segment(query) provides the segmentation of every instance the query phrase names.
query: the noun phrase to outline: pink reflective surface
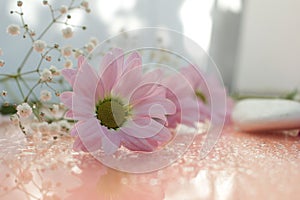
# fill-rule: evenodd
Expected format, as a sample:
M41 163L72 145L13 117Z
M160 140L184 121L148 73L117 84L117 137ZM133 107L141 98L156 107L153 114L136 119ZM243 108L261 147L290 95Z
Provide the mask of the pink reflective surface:
M199 159L201 135L197 136L189 151L179 160L170 166L159 171L146 174L131 174L115 171L104 166L88 154L76 153L71 150L72 139L67 137L61 138L55 141L49 137L45 137L43 142L39 141L27 141L16 128L6 123L1 123L0 128L0 200L37 199L62 199L73 200L92 199L110 200L135 199L158 200L163 199L170 200L227 199L297 199L300 195L299 185L300 181L300 137L294 137L276 133L260 134L241 133L233 131L230 127L226 129L212 152L203 160Z

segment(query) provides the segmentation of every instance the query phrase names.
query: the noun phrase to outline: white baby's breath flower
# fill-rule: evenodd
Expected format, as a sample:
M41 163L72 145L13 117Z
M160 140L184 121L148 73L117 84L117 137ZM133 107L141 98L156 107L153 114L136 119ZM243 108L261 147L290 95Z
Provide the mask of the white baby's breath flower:
M55 133L54 134L59 132L60 130L60 125L56 122L52 122L54 123L49 124L49 129L51 133Z
M36 40L33 44L33 47L36 52L41 53L43 52L47 45L48 44L44 41L40 40Z
M3 54L3 51L0 47L0 56L4 55Z
M68 57L72 55L72 50L73 50L71 46L66 46L61 49L61 53L64 57Z
M93 52L94 47L95 47L93 43L91 42L89 43L85 46L86 50L90 53L92 50Z
M5 61L0 59L0 67L3 67L5 65Z
M73 62L71 60L67 59L64 64L64 67L70 69L68 68L72 68L73 64Z
M18 116L23 117L21 118L26 118L30 116L32 113L32 109L29 105L28 103L23 103L19 105L18 105L16 109L17 109L17 112Z
M89 4L87 0L84 0L81 2L81 6L85 8L86 9L90 8L89 7Z
M73 31L71 27L67 27L63 29L62 30L63 37L67 39L72 37L73 35Z
M6 90L2 90L1 95L5 97L6 95L7 97L8 92Z
M60 13L62 14L66 14L68 11L68 7L66 5L62 5L59 9Z
M38 128L40 132L45 134L46 133L49 131L49 124L46 122L42 122L38 124Z
M71 126L66 120L61 120L59 123L61 130L61 131L66 132L68 132L70 130Z
M59 109L59 105L55 104L54 104L49 108L51 112L51 113L55 115L56 114L58 113Z
M53 76L50 70L48 69L44 69L43 72L42 72L40 77L41 81L46 82L51 82L53 78Z
M7 33L9 33L11 35L19 35L20 33L20 27L18 25L12 24L8 26L7 29Z
M78 49L74 52L74 56L77 60L79 57L79 56L83 55L83 51L79 49Z
M19 117L15 114L14 114L10 116L10 120L14 125L18 125L19 123Z
M51 65L49 69L51 72L53 76L59 76L60 74L60 70L58 70L55 66Z
M94 46L97 46L99 44L99 40L95 37L91 37L90 40L90 42L94 44Z
M42 90L40 93L40 100L44 102L51 100L52 96L51 92L47 90Z

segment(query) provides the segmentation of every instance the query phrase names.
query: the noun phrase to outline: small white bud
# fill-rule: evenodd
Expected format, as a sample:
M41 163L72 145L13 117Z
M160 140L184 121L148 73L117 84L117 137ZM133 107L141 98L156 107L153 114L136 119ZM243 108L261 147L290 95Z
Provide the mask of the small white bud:
M9 33L11 35L19 35L20 33L20 27L18 25L12 24L8 26L7 29L7 33Z
M73 36L73 32L72 28L68 27L67 27L63 29L62 30L63 37L67 39L72 37Z
M52 96L51 92L47 90L42 90L40 93L40 100L44 102L51 100Z
M41 53L43 52L47 45L45 41L39 40L37 40L33 43L33 47L36 52Z
M72 47L70 46L66 46L61 49L61 53L64 57L68 57L72 55Z
M61 14L66 14L68 11L68 7L66 5L62 5L59 10Z
M73 64L73 62L71 60L67 59L64 64L64 67L70 69L68 68L72 68Z

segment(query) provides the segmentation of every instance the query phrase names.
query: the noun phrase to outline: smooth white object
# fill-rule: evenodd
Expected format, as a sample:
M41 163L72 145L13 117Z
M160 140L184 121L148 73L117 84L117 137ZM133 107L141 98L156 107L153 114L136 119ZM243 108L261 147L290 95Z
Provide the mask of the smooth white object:
M233 110L232 115L232 119L235 125L239 130L246 131L256 131L281 130L296 129L300 129L300 103L293 101L289 100L277 99L248 99L240 101L236 104Z

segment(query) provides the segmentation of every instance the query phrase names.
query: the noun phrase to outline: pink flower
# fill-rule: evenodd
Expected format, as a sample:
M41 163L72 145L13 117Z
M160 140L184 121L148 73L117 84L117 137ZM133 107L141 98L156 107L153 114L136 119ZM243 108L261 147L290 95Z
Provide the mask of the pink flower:
M233 106L233 102L230 98L226 97L226 92L225 88L220 85L216 77L202 73L195 68L195 67L191 65L182 69L179 74L174 75L167 80L167 84L175 91L176 96L168 91L167 97L171 100L176 104L177 110L176 114L168 117L169 125L170 127L174 127L180 123L190 126L192 126L194 122L198 121L203 122L206 120L213 120L212 123L216 124L221 123L225 118L225 124L230 123L230 119L231 111ZM181 99L181 105L179 105L177 99ZM188 86L192 88L192 90L187 90ZM213 113L211 109L213 105L214 109ZM194 112L200 112L199 116ZM183 84L184 80L188 82L188 83ZM181 112L188 112L188 115Z
M135 52L129 55L125 62L122 50L118 49L114 49L105 55L100 66L99 73L96 73L92 67L81 57L79 58L78 69L65 69L61 72L73 87L73 92L63 92L60 97L63 103L70 109L66 115L78 121L71 131L71 135L78 136L74 144L74 149L81 150L95 151L100 149L109 154L114 153L122 145L128 149L136 151L153 151L162 146L172 138L170 130L166 127L167 123L166 115L170 115L174 114L176 109L174 103L166 98L166 90L159 84L161 71L157 70L144 74L142 71L142 61L140 55Z

